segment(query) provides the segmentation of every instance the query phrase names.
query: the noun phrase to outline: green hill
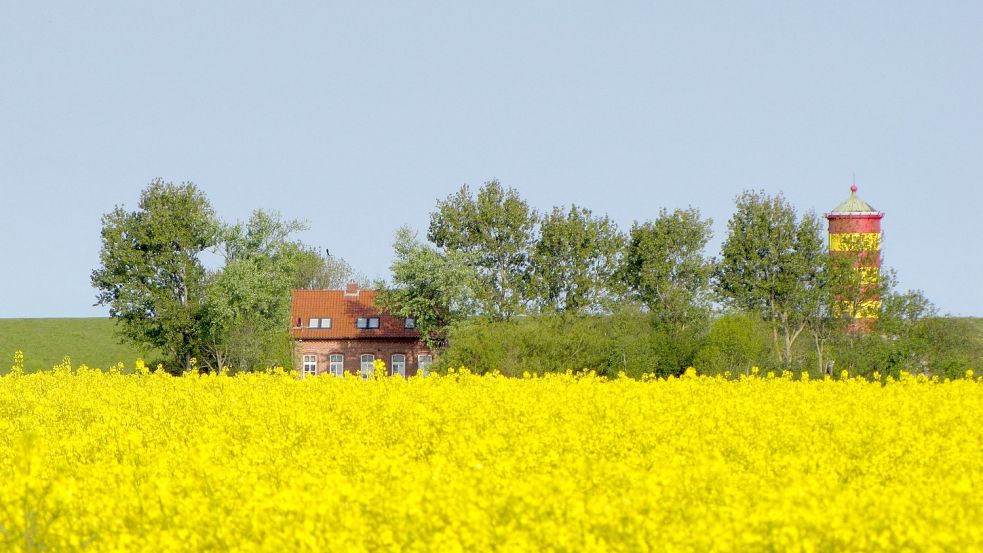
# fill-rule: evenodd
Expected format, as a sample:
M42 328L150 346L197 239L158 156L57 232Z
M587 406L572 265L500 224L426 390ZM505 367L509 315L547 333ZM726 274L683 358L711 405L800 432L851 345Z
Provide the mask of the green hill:
M975 331L973 336L977 343L983 344L983 318L967 318L970 322L972 326Z
M149 361L157 357L157 353L121 343L114 333L116 323L110 318L36 318L31 319L0 319L0 375L9 372L14 352L20 350L25 354L25 369L29 372L51 368L66 356L71 357L73 367L83 363L91 367L107 368L121 361L131 371L137 357Z

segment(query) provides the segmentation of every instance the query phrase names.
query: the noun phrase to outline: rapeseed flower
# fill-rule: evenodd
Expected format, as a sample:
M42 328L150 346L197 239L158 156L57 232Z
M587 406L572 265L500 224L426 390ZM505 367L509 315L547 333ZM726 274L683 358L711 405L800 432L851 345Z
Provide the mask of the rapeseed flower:
M301 379L279 367L266 373L173 377L139 362L133 375L72 366L66 359L56 371L0 378L0 542L7 550L175 551L225 549L267 551L689 550L693 551L810 550L983 550L983 447L983 381L968 378L949 382L908 375L871 383L861 378L797 380L786 374L760 377L756 367L734 380L688 372L686 378L607 379L588 372L511 379L499 375L477 376L462 368L444 377Z

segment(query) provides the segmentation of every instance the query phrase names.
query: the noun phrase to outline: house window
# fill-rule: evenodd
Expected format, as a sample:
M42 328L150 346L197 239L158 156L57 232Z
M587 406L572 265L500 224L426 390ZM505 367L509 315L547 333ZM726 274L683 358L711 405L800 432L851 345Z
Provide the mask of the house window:
M334 376L339 377L344 376L344 356L340 354L333 354L329 356L330 367L330 371Z
M374 365L375 356L372 354L362 354L360 357L360 374L363 380L369 379L374 373Z
M317 355L303 355L303 376L305 377L309 375L314 376L317 374Z
M391 367L392 375L396 376L397 375L404 377L407 375L405 373L406 359L405 355L401 354L394 354L391 359Z
M330 329L332 325L332 321L331 318L321 318L320 321L320 328L325 329Z
M418 355L418 365L420 373L424 376L428 376L430 368L433 362L432 355Z
M412 329L416 327L415 319L413 318L406 318L404 324L404 328L408 329Z
M362 329L372 329L379 328L379 317L373 317L371 318L357 318L357 328Z
M310 319L309 320L309 328L319 328L319 323L320 319L316 318L312 318Z

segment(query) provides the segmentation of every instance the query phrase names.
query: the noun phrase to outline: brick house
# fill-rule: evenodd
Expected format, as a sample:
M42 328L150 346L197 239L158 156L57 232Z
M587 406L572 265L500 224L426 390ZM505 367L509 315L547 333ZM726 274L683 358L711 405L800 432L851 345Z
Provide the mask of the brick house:
M373 303L377 294L374 290L359 290L357 283L349 283L345 290L294 290L291 309L292 335L295 345L295 356L301 376L328 374L340 376L345 372L365 378L372 374L374 361L381 358L386 364L386 372L390 375L412 376L422 372L425 376L434 356L422 341L413 319L397 317L379 310Z

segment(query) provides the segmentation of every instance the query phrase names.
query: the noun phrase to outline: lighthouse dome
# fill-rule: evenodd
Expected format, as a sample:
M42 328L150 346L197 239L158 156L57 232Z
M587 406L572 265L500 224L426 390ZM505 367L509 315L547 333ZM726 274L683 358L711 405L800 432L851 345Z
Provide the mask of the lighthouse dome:
M860 198L857 194L858 187L854 184L851 188L851 193L849 197L835 208L832 211L832 213L877 213L877 210Z

